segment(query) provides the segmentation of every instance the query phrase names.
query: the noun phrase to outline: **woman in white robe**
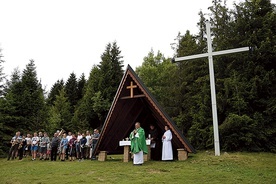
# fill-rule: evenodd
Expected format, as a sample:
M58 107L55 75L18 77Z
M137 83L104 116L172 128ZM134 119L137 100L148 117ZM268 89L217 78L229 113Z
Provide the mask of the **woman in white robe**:
M171 141L172 139L172 135L171 131L170 131L168 126L165 126L165 130L166 130L163 136L162 137L163 146L162 149L162 160L173 160L173 156L172 145Z

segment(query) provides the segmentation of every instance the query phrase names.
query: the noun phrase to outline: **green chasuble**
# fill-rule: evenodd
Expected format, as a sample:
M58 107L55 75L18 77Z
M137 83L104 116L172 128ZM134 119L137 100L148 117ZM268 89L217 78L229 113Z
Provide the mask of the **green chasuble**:
M142 152L146 154L148 153L148 149L146 143L145 134L144 129L140 127L141 128L136 129L137 132L134 136L134 134L132 131L130 135L131 147L131 152L135 154L141 151L144 151Z

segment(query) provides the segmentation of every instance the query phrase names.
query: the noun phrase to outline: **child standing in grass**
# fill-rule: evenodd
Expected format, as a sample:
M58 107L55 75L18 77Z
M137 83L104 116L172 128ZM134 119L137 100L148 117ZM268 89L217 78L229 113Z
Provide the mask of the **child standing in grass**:
M25 151L25 157L26 157L31 155L31 151L32 139L31 134L27 134L27 137L25 138L26 142Z
M33 137L32 138L31 153L32 151L32 161L36 160L37 153L39 141L39 137L38 137L36 132L35 132Z

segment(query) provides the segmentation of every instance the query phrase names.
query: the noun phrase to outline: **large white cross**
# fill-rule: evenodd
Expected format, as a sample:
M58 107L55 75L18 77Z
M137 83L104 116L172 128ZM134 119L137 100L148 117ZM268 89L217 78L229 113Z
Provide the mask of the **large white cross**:
M213 56L233 53L247 51L249 50L249 47L245 47L234 49L225 50L213 52L212 49L212 43L210 29L210 23L208 20L206 23L207 38L208 52L208 53L199 54L195 55L187 56L183 57L175 58L175 62L200 58L207 57L208 57L209 61L209 70L210 80L211 94L212 112L213 122L214 138L215 156L220 156L220 147L219 140L218 123L217 112L216 97L215 82L214 75L213 60Z

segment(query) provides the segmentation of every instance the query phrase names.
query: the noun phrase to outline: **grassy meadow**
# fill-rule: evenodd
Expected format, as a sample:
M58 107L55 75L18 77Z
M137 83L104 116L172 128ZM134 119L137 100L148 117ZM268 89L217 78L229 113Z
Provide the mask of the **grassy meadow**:
M0 159L0 184L19 184L24 183L49 184L56 183L60 184L81 183L118 183L122 184L127 183L190 183L263 183L276 183L276 154L270 153L247 153L243 152L231 153L223 153L218 158L211 152L200 152L196 154L190 154L188 160L184 161L173 161L169 162L155 161L147 161L141 166L133 166L131 162L126 163L122 162L123 155L108 155L106 162L85 160L81 162L76 161L72 162L67 161L63 162L59 161L54 162L37 160L32 162L30 158L25 158L21 161L17 160L9 161L5 159Z

